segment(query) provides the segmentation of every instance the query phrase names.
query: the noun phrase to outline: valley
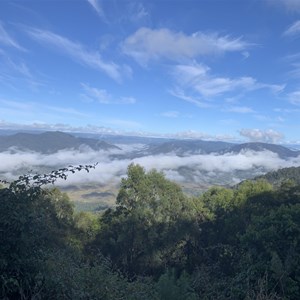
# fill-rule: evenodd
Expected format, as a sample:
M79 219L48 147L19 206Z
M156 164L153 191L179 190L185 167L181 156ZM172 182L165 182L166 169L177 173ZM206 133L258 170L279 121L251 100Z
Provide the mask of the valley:
M2 163L0 170L1 179L12 180L23 174L32 173L44 174L70 165L89 164L98 163L97 167L88 173L82 172L69 175L67 180L58 180L56 184L62 191L66 192L75 205L76 210L99 211L114 206L121 180L125 176L128 166L133 163L141 165L148 171L154 168L165 174L167 178L179 184L186 195L198 196L213 186L219 186L230 187L246 179L250 179L281 168L300 165L300 151L290 149L281 145L261 143L253 143L237 144L219 141L189 140L154 138L148 138L129 136L74 134L59 132L20 132L12 134L7 133L0 135L0 156Z

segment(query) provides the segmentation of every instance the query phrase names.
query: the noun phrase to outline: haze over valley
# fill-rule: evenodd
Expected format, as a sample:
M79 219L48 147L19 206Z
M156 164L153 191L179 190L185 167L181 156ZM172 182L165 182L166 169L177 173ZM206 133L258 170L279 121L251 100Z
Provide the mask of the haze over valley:
M74 134L60 132L28 133L21 133L0 135L0 158L2 162L0 169L1 179L12 180L23 174L30 173L46 173L70 165L91 164L98 163L97 167L89 172L78 172L69 175L67 181L59 180L55 183L63 190L67 192L71 198L79 207L88 209L105 208L114 204L121 178L125 176L128 166L132 163L141 165L148 171L154 168L164 173L167 178L180 184L186 193L199 195L213 185L226 186L232 186L246 179L250 179L270 171L285 167L300 166L300 151L290 149L280 145L261 143L248 143L240 144L216 141L210 141L187 139L166 139L148 138L144 140L139 137L113 136L108 135L97 138L83 137L82 133L79 138ZM119 140L123 142L113 144Z
M300 0L25 0L0 0L0 299L149 300L200 300L205 299L232 300L300 300Z

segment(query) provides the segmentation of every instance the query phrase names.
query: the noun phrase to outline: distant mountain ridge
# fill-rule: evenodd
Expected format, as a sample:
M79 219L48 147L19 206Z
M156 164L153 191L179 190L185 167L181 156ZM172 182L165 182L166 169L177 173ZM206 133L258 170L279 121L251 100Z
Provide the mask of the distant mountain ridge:
M238 144L220 141L189 140L171 139L164 139L131 137L113 136L112 137L99 135L93 135L94 138L88 137L83 134L78 135L56 131L51 131L40 133L30 133L22 132L9 135L0 135L0 152L6 151L11 148L15 148L24 151L28 150L43 153L54 153L60 150L67 149L78 149L82 146L87 146L96 151L101 150L109 151L114 149L122 150L113 143L117 142L127 144L141 143L146 145L143 150L134 151L123 155L119 153L115 158L125 158L134 159L132 158L152 155L163 155L170 154L180 156L185 156L203 154L214 154L218 155L229 154L236 154L248 151L258 152L263 151L269 151L278 155L280 158L285 159L296 157L300 155L300 150L292 150L286 147L279 145L255 142Z
M78 138L73 136L73 135L57 131L55 132L46 132L38 134L26 133L17 133L13 135L4 136L0 136L0 152L6 151L11 148L16 148L16 149L25 151L28 150L48 154L57 152L57 151L65 149L78 149L82 146L87 146L94 150L104 150L121 149L118 147L97 139L85 138Z
M214 153L219 155L232 153L235 154L241 153L247 151L261 152L262 151L269 151L277 154L280 158L285 159L300 156L300 151L295 151L280 145L263 143L255 142L249 143L235 144L226 142L216 141L190 140L175 140L173 141L168 141L164 143L152 145L148 146L147 152L149 155L170 154L175 154L179 156L189 155L204 154L209 154Z
M249 143L237 144L226 150L226 152L239 153L250 150L253 151L257 152L264 151L269 151L277 154L279 157L284 159L292 157L296 157L300 155L300 151L294 151L290 149L280 145L264 143L256 142L251 142L253 143Z
M171 140L173 141L168 141L164 143L159 144L149 145L147 152L152 155L165 154L169 153L173 153L179 156L188 155L218 153L222 152L220 151L225 151L231 148L235 144L225 142L217 141L190 140Z

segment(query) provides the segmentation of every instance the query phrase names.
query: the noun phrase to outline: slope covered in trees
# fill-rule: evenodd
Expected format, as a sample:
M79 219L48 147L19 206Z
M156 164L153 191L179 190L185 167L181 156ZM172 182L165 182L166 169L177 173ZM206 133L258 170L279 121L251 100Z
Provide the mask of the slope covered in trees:
M280 186L281 183L285 181L290 180L294 181L296 184L300 184L300 167L292 167L288 168L283 168L272 172L268 172L267 174L257 177L256 179L265 179L271 183L277 186Z
M129 165L126 179L122 180L115 208L106 210L101 216L83 212L75 213L67 195L56 189L42 188L44 184L63 176L64 171L34 178L36 184L31 184L26 176L0 190L0 299L194 299L300 299L300 186L294 182L285 182L280 186L274 187L264 179L244 182L234 189L214 187L199 197L188 197L183 194L179 186L166 179L163 174L154 170L147 173L140 165Z

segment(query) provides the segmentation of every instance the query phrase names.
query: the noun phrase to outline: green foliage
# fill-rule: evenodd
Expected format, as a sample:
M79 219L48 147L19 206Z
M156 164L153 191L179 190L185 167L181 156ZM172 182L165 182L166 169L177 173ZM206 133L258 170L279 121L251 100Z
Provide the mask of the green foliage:
M75 211L66 194L55 188L41 188L59 178L66 178L68 173L92 167L84 166L66 168L44 175L26 175L0 189L0 299L143 299L147 300L190 299L258 299L263 300L300 299L300 187L295 181L285 180L274 188L266 180L245 181L233 189L214 187L198 198L189 198L183 194L179 186L166 179L163 174L154 170L147 172L138 165L129 165L127 177L122 180L115 209L107 209L102 215Z
M19 179L9 184L9 187L0 189L0 269L1 297L17 297L30 298L34 289L38 289L41 281L40 271L49 251L67 246L72 228L73 212L73 208L66 194L62 193L57 189L42 189L41 186L52 182L56 178L66 178L67 174L62 173L67 171L74 172L74 169L91 168L88 166L82 166L63 169L44 175L28 175L20 176Z
M281 183L288 180L288 181L292 181L299 186L300 182L300 167L289 167L291 168L286 168L280 169L276 171L270 172L264 175L258 177L255 179L264 179L271 183L277 187L278 187L282 184Z
M187 299L191 300L195 300L199 299L192 286L191 285L191 281L190 277L187 273L183 272L178 279L176 276L174 270L173 271L169 271L161 275L156 285L157 292L158 296L158 299L165 300L183 300Z
M263 178L262 180L254 181L247 180L243 182L240 184L235 192L234 199L236 206L239 206L244 204L249 198L254 197L263 193L272 191L273 189L272 185L265 180Z
M300 272L300 203L293 205L283 205L270 211L264 218L257 216L253 218L253 222L249 225L245 233L241 237L241 245L247 253L251 266L252 276L255 276L263 270L268 272L270 281L276 291L283 296L288 295L291 299L296 299L300 298L300 286L299 286Z
M73 252L61 250L50 254L45 262L45 268L46 280L43 287L47 294L47 299L99 299L104 300L127 299L136 300L145 299L155 299L155 291L152 281L145 279L137 279L130 283L126 278L117 272L113 271L109 260L100 255L98 257L97 262L91 263L85 260L83 256Z
M191 234L195 228L193 204L182 192L179 186L166 179L163 174L154 170L146 173L144 169L138 165L129 165L127 177L122 180L120 190L117 199L117 206L115 210L107 210L101 219L101 230L94 243L93 247L100 250L104 255L109 255L114 263L120 268L132 276L136 274L159 274L166 266L179 265L185 264L183 252L187 250Z
M220 187L212 187L206 192L201 196L201 200L200 201L204 203L204 207L207 208L207 212L211 213L213 214L209 217L213 217L217 215L233 209L235 205L234 204L234 194L233 190Z

